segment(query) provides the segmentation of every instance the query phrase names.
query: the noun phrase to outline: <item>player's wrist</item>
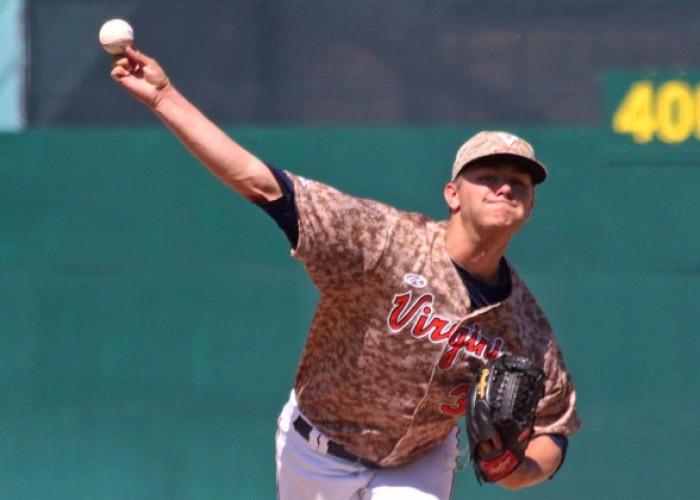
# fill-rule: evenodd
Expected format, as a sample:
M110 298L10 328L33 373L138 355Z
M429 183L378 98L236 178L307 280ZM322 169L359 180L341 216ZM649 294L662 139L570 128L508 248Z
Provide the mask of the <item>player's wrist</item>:
M174 105L177 106L182 104L177 102L183 99L182 97L173 86L167 77L157 89L149 104L153 111L159 114L163 115L167 113L167 108Z
M522 465L521 460L510 450L506 449L497 455L488 459L479 460L478 466L488 482L500 482L512 474Z
M501 479L497 481L499 485L512 490L523 488L540 482L541 470L536 462L527 457L519 463L520 464L509 473Z

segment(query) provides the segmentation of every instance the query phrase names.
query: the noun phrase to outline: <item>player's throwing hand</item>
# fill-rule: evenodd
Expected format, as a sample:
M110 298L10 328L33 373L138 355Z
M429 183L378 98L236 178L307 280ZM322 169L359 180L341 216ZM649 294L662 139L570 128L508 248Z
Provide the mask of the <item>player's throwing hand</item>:
M151 107L155 107L162 98L170 85L169 79L159 64L153 59L147 56L132 46L127 46L124 54L115 56L111 73L111 77L125 88L138 99Z

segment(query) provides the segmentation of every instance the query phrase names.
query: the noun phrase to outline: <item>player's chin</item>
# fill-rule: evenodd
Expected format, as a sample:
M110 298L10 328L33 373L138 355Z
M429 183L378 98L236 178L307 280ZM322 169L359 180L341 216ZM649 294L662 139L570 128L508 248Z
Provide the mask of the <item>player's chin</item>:
M514 235L522 228L526 221L521 218L505 218L492 221L491 228L494 234L507 234L512 237Z
M492 213L491 222L494 227L519 229L526 221L525 215L522 210L512 209L503 209Z

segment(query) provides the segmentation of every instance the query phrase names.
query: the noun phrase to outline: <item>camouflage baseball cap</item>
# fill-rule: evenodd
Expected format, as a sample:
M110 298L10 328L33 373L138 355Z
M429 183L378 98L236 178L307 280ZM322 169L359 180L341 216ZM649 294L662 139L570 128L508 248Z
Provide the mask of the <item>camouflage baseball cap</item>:
M452 172L452 181L454 181L464 167L478 159L493 156L510 156L528 170L532 177L534 184L539 184L547 178L547 171L544 165L536 159L533 147L526 141L510 133L499 131L481 131L461 146L457 153Z

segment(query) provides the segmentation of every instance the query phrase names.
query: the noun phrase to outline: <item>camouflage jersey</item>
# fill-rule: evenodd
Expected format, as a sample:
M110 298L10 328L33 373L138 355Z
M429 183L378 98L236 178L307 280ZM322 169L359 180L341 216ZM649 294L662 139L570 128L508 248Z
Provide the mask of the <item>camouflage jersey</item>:
M293 182L299 221L299 238L293 256L301 261L320 294L295 381L295 391L300 410L316 428L352 453L391 468L414 460L444 440L464 414L467 391L477 367L504 352L532 357L542 363L547 375L545 394L538 407L535 432L571 435L581 426L574 406L575 392L549 323L530 291L509 264L513 291L504 301L473 311L468 292L445 248L446 221L436 222L420 214L402 212L379 202L349 196L331 187L287 173Z

